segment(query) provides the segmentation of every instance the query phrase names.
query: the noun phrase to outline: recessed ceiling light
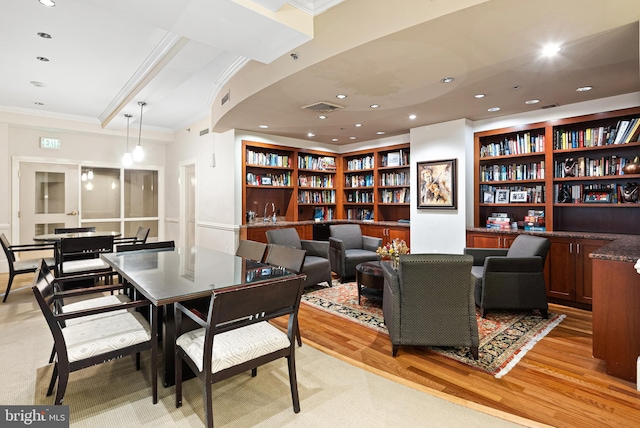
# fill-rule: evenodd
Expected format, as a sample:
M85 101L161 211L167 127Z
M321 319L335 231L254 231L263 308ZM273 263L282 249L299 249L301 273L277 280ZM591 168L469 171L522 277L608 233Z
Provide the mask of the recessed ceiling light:
M324 115L320 115L319 117L318 115L319 119L325 119L328 117Z
M37 57L38 60L44 62L49 62L50 60L48 58L39 56L40 57Z
M474 95L475 98L480 99L485 97L485 94L478 94Z
M343 94L337 94L336 97L340 99L344 99L347 98L347 95Z
M540 100L536 99L531 99L533 100L529 100L525 101L525 104L535 104L540 102Z
M310 132L306 135L309 137L315 137L315 134L311 132Z
M332 142L336 142L340 140L337 138L332 138L331 140Z
M386 133L383 131L377 131L376 134L379 135L383 135Z
M362 124L361 123L357 123L353 126L358 127L362 127Z
M493 108L489 108L488 111L491 112L495 112L500 110L500 107L491 107Z
M44 87L46 86L45 83L36 81L31 81L30 83L35 86L38 87Z
M266 129L270 126L267 125L259 125L259 128Z
M55 6L55 2L52 0L39 0L40 3L44 6L49 7L53 7Z
M448 77L441 79L441 82L444 83L450 83L454 81L454 78L450 77Z
M42 32L38 32L37 35L42 38L49 39L53 38L52 37L50 34Z
M34 104L40 106L44 105L44 103L40 102L34 102Z
M357 138L354 136L349 137L350 140L354 140Z
M588 91L592 90L592 87L590 86L583 86L585 87L580 87L576 89L576 91L581 92Z
M412 115L409 115L409 119L412 120L414 120L418 117L414 114L410 114Z
M369 106L371 107L369 108L375 108L373 109L378 108L379 108L379 105L377 104L373 104Z
M556 44L548 44L543 47L542 51L542 55L545 56L552 56L559 52L561 49L560 45Z

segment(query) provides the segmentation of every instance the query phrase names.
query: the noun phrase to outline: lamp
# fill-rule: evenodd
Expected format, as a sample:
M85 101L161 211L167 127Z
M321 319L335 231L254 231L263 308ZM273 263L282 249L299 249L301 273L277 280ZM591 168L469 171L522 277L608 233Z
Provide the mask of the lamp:
M133 117L129 114L124 114L127 119L127 135L126 139L127 145L127 149L122 159L122 162L125 167L131 166L133 162L133 160L130 152L129 151L129 130L130 118Z
M138 105L140 105L141 109L139 129L139 134L138 143L133 152L133 159L137 162L141 162L144 158L144 153L143 149L141 145L141 135L142 121L144 105L145 107L146 103L144 102L138 102Z

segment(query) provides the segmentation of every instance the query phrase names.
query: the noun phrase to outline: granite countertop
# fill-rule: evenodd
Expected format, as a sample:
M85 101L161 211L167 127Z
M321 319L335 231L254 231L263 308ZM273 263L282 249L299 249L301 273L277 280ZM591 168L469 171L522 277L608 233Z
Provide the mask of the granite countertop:
M381 226L396 227L403 227L410 228L410 223L403 223L395 221L373 221L351 220L343 220L339 219L328 221L317 222L313 220L295 221L288 221L278 218L275 223L271 222L263 223L261 219L252 223L246 224L240 226L241 229L272 227L285 227L289 226L292 227L300 225L327 224L341 224L346 223L365 224L369 224Z
M473 232L477 232L505 234L527 234L550 237L561 237L583 239L600 239L612 241L590 254L590 258L615 261L630 262L634 263L640 259L640 235L631 235L600 233L584 232L549 231L547 232L530 232L522 230L502 230L482 228L468 228L467 231Z

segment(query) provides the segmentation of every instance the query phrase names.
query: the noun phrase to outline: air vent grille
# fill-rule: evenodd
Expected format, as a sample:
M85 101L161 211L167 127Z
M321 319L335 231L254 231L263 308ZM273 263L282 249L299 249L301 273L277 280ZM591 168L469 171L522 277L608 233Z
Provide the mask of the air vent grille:
M546 105L541 107L541 109L547 109L557 107L560 105L556 103L557 104L552 104Z
M311 110L318 113L327 113L332 112L336 110L344 108L344 107L339 105L326 102L318 102L302 107L304 109Z

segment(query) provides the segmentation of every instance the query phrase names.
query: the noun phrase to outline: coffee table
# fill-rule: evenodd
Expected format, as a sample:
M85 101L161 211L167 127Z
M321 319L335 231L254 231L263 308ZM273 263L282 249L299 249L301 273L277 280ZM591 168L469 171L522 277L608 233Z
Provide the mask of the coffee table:
M371 296L382 297L384 282L383 272L379 261L362 262L356 266L356 283L358 291L358 304L361 304L361 296L363 292Z

